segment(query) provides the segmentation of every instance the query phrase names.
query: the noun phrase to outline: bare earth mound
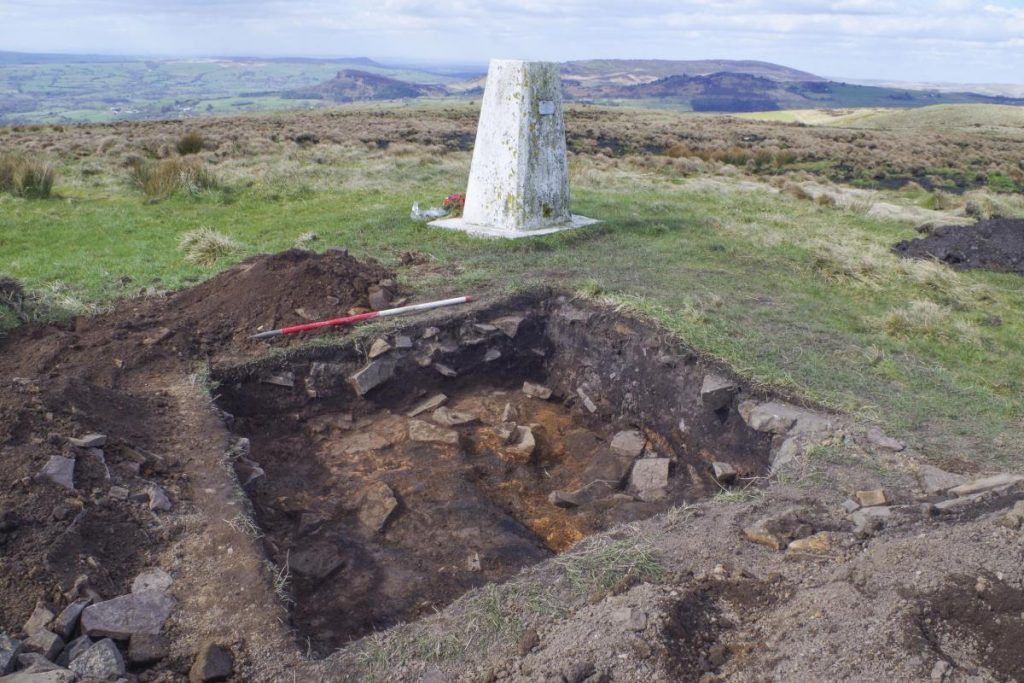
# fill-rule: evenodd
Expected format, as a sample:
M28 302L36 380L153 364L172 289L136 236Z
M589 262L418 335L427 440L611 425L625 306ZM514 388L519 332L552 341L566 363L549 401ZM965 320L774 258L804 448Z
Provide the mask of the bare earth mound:
M980 222L972 226L946 226L938 228L925 238L901 242L895 245L894 251L901 255L914 258L934 258L960 269L982 269L1024 275L1024 219L1013 219L1000 218Z

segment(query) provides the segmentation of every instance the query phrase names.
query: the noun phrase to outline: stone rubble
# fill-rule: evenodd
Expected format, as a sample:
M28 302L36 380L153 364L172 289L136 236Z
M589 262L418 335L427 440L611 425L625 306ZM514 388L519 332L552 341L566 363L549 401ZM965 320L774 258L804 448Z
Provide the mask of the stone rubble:
M419 403L405 414L408 417L415 417L424 412L436 409L445 403L448 397L442 393L438 393Z
M646 440L639 430L624 430L615 434L611 440L610 447L613 452L631 458L638 458L642 454L646 444Z
M136 633L158 634L175 605L175 601L160 590L149 589L121 596L86 607L81 616L81 627L85 634L95 637L108 637L120 640L126 640Z
M229 650L215 643L207 642L202 645L189 673L189 683L207 683L226 680L233 673L233 659Z
M739 387L734 381L713 372L709 372L704 377L701 388L701 400L704 407L709 410L716 411L724 407L730 403L733 397L738 392Z
M107 443L107 436L99 433L90 433L78 438L70 437L68 439L69 443L77 447L86 449L91 448L102 448Z
M522 389L523 393L530 397L545 400L549 399L552 395L552 390L546 386L526 381L523 385Z
M70 663L68 668L80 677L90 677L102 680L109 680L125 673L125 665L122 655L113 640L106 638L97 642Z
M54 455L47 462L39 474L40 478L51 482L70 491L75 491L74 478L75 460L71 458L66 458L62 456Z

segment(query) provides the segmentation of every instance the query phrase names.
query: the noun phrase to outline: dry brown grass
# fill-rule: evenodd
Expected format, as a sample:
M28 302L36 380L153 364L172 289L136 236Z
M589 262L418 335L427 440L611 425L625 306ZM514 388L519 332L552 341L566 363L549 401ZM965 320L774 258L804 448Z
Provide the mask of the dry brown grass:
M6 152L0 154L0 191L20 197L37 199L50 197L55 178L55 170L48 164L31 158L25 154Z
M169 158L156 162L149 162L139 159L133 161L129 167L129 174L133 184L141 190L148 201L158 201L178 192L195 195L207 190L216 189L221 185L214 175L206 168L200 159Z

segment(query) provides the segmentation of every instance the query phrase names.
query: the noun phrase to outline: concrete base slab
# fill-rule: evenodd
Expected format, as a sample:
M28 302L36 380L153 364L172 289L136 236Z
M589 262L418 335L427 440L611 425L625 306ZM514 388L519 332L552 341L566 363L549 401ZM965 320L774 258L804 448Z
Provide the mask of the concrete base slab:
M601 222L599 220L573 214L569 222L539 229L525 230L512 230L494 226L481 225L470 223L462 218L445 219L429 222L429 226L461 231L473 235L483 237L515 239L547 235L583 227Z

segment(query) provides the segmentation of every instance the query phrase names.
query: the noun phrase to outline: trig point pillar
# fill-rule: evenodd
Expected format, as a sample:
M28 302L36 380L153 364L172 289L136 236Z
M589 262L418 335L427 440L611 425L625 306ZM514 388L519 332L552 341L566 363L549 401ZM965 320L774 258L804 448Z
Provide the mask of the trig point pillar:
M430 226L461 230L478 235L513 238L541 235L591 224L599 221L571 214L560 74L557 64L514 60L491 60L488 72L467 189L463 217L433 221Z

